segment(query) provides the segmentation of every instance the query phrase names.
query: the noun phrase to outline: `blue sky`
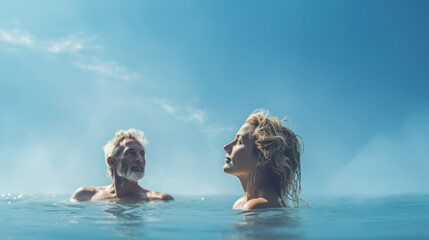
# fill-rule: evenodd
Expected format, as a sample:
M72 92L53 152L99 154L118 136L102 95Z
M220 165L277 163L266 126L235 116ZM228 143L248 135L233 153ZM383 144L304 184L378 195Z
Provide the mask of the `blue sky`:
M0 146L2 170L0 192L33 193L70 193L82 185L107 185L111 181L106 175L102 147L118 130L133 127L143 130L149 140L146 176L140 183L147 188L177 194L241 194L242 190L237 179L222 172L224 156L223 145L229 142L250 113L257 108L266 109L279 118L288 117L290 127L304 138L305 148L302 161L303 194L383 194L417 192L429 192L428 160L429 128L428 86L429 40L428 1L129 1L125 3L118 1L0 1L0 110Z

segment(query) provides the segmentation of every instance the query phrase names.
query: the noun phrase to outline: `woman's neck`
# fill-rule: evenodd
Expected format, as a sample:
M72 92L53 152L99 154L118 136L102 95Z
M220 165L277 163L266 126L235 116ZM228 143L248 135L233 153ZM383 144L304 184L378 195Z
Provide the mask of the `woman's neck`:
M246 199L248 201L252 199L259 198L264 198L269 201L277 201L279 197L274 178L267 170L261 170L254 171L254 173L247 176L239 176L240 182L245 193Z

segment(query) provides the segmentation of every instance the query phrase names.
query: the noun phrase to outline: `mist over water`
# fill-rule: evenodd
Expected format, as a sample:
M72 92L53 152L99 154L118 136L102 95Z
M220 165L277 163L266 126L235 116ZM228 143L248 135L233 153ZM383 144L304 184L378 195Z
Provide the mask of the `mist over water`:
M339 168L327 183L328 187L328 193L337 195L352 194L364 194L377 195L407 193L427 193L429 190L427 183L429 182L429 175L426 173L429 168L429 152L427 148L429 145L429 115L426 113L420 113L408 117L404 125L398 127L390 133L381 135L373 136L369 142L357 152L359 153L347 163Z
M427 124L429 116L426 112L409 116L403 124L390 133L371 137L369 142L356 151L356 155L349 159L344 159L344 163L339 165L329 159L316 159L327 163L323 166L334 173L325 179L317 179L318 174L302 168L303 191L304 195L379 195L409 193L427 193L429 161L426 147L429 143L429 128ZM1 193L55 193L70 194L78 187L86 185L109 185L111 181L105 174L106 169L101 146L95 146L96 142L100 143L102 140L87 141L95 143L87 146L56 136L30 134L20 140L19 145L14 141L4 144L1 148L8 170L3 173L4 181L0 182ZM149 140L146 173L140 184L151 189L182 195L241 194L242 190L238 179L222 172L224 154L220 141L207 142L201 141L182 142L178 148L171 147L166 150L161 146L151 146L159 143ZM303 162L307 164L315 160L306 158L306 155L315 155L319 154L307 145L303 157ZM322 190L312 188L312 185L323 186ZM320 142L316 149L320 149L326 143ZM95 155L89 158L89 154Z

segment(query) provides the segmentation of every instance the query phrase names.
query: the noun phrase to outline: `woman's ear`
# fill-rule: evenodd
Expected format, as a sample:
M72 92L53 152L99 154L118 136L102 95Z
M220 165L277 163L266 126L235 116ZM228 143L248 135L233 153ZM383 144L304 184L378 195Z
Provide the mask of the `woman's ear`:
M257 164L257 166L264 166L268 164L269 160L267 159L261 159Z

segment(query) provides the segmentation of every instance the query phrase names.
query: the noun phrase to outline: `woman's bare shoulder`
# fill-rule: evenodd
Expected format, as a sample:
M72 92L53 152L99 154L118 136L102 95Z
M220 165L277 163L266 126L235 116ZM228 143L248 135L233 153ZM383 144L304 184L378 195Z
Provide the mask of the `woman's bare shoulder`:
M246 196L244 196L240 198L234 203L233 208L234 209L242 209L242 207L246 202Z
M253 209L257 209L270 208L279 207L279 204L270 202L267 199L263 198L256 198L248 201L243 205L242 209L246 210Z

